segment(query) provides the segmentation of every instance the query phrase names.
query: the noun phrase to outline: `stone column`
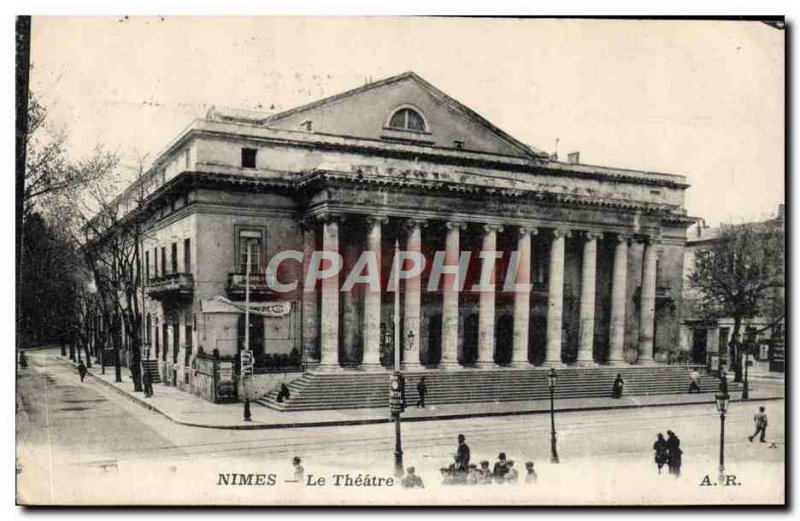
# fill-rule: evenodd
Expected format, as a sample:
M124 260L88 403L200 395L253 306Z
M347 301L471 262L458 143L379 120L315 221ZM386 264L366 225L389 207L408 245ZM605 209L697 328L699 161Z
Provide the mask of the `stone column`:
M387 222L387 218L375 217L367 217L367 252L376 257L378 273L378 287L369 286L366 290L364 300L363 366L367 369L380 369L380 342L381 302L382 298L380 285L381 281L380 273L381 267L382 239L382 225Z
M561 229L554 229L551 247L549 269L547 319L546 342L546 355L545 362L549 367L561 365L563 299L564 275L565 237L571 235L569 231Z
M319 320L317 296L317 290L316 285L308 287L304 286L302 295L303 303L303 314L304 344L303 348L309 362L313 364L319 362L319 356L317 352L317 348L319 339ZM316 235L313 224L303 221L304 257L303 281L305 279L313 253L316 249Z
M643 271L640 298L640 327L639 350L636 364L649 364L654 363L653 356L656 280L657 241L655 237L649 236L645 238L645 248L643 256Z
M422 294L421 287L421 274L405 280L404 321L404 342L405 356L403 367L410 370L417 370L422 368L420 361L420 343L421 299ZM410 219L407 223L408 236L407 236L406 251L410 253L421 253L421 230L425 225L425 221L417 219Z
M459 316L459 274L442 274L442 291L443 295L442 308L442 341L441 366L445 368L458 366L457 354L458 346ZM460 253L460 231L466 227L465 223L449 221L446 225L447 229L445 245L445 255L444 266L458 266Z
M495 332L495 281L497 232L503 230L502 226L489 224L483 226L484 232L482 244L482 254L487 256L481 259L481 279L485 269L489 273L487 288L480 288L479 301L479 318L478 351L477 366L482 367L494 366Z
M607 363L611 365L624 365L624 344L625 330L628 252L628 245L629 235L620 234L616 237L618 241L615 249L612 282L609 341L609 351Z
M511 365L515 367L530 367L529 356L529 335L531 276L531 236L538 232L535 228L520 227L517 245L518 261L514 302L513 337Z
M359 361L359 349L363 334L361 330L360 307L359 297L356 293L355 287L347 291L340 291L339 311L340 315L340 362L346 363L347 367L354 368L354 364ZM359 246L356 242L357 237L347 233L347 236L340 236L339 248L343 258L343 265L340 277L340 281L344 280L359 258Z
M339 275L337 273L321 281L321 327L320 342L321 346L320 369L334 369L340 367L339 362ZM339 253L339 218L332 215L326 215L322 217L323 223L323 251Z
M596 266L597 240L603 236L600 232L587 231L583 251L581 284L579 337L579 346L577 364L583 366L589 366L594 365L593 354L594 326L596 279Z

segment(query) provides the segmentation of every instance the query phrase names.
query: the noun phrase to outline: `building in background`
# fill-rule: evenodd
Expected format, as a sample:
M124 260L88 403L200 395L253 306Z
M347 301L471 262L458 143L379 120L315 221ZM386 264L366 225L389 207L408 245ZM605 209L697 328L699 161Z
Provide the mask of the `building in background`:
M681 346L680 357L693 363L704 364L714 368L721 362L728 366L732 356L729 345L734 328L734 318L703 319L696 310L695 302L698 298L697 291L692 288L688 278L693 271L696 257L713 247L720 235L720 228L706 227L702 221L687 229L687 238L684 256L684 280L683 301L680 336ZM785 326L785 318L774 324L775 317L760 316L744 320L740 329L740 342L754 342L753 350L750 354L753 368L764 371L783 371L783 334ZM785 205L780 203L776 217L756 224L785 228ZM777 348L772 340L779 337Z

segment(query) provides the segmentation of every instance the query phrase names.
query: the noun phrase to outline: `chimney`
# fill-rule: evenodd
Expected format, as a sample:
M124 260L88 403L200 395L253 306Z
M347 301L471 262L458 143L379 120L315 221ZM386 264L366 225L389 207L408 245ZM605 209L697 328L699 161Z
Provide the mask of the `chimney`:
M579 154L581 154L577 151L573 152L568 153L568 163L571 164L578 164L580 158Z

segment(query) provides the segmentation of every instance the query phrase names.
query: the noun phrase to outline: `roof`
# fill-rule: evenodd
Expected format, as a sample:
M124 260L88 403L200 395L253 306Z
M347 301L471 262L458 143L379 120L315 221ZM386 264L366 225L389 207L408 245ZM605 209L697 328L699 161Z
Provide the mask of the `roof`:
M325 98L275 114L266 119L264 123L268 125L297 114L314 109L379 88L403 81L408 80L414 81L424 90L454 110L478 125L494 133L527 156L537 158L549 158L548 153L523 143L501 129L468 107L459 102L428 82L412 71L408 71L401 74L370 83L354 89Z

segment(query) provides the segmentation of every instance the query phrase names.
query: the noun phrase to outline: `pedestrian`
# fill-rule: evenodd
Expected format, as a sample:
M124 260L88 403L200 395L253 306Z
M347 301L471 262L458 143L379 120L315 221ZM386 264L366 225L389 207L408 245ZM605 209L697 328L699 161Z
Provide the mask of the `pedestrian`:
M27 362L27 358L24 351L20 351L19 356L19 364L22 369L28 368L27 367L28 363Z
M658 472L660 475L663 466L667 461L667 443L662 433L657 433L657 439L653 446L655 453L655 463L657 464Z
M514 467L514 460L507 460L507 467L508 469L506 474L504 477L504 481L507 483L517 483L519 479L519 475L518 471Z
M152 396L152 377L150 374L149 370L146 370L143 376L144 395L147 399Z
M480 484L488 484L492 483L492 473L489 467L489 460L482 460L480 463L480 469L478 469L480 476L479 480Z
M534 465L533 461L529 461L525 463L526 470L525 483L528 484L536 484L538 479L537 473L535 472Z
M690 383L688 391L689 395L694 391L701 394L701 389L699 384L700 380L700 374L696 369L691 371L690 376Z
M415 406L425 408L425 399L427 392L427 387L425 382L425 378L426 377L422 376L417 384L417 390L419 398Z
M619 398L622 396L624 385L624 381L620 373L618 373L613 383L612 390L612 398Z
M726 372L723 370L720 371L719 380L720 378L719 390L721 394L726 395L728 394L728 385Z
M504 452L500 452L498 456L498 461L494 465L492 474L494 478L497 482L502 482L509 470L508 465L506 458L506 454Z
M759 407L759 412L754 415L754 421L756 430L754 434L748 438L751 443L755 437L760 433L760 437L759 441L762 443L766 442L765 437L766 430L768 422L766 413L765 412L765 407Z
M682 463L682 451L680 448L680 441L673 431L668 430L666 443L667 451L667 462L670 474L676 477L679 477Z
M84 361L80 361L77 368L80 378L81 382L83 382L85 377L87 373L87 369L83 362Z
M301 466L301 461L300 457L296 456L293 459L292 463L294 470L294 479L299 482L302 482L304 478L304 469L302 465Z
M276 398L278 403L282 403L284 400L288 400L290 397L290 391L288 387L282 382L280 386L280 388Z
M248 398L244 398L244 412L243 410L244 417L244 421L251 421L251 416L250 403Z
M455 457L457 466L461 471L465 471L468 469L470 460L470 450L469 446L465 443L465 437L463 434L459 434L457 438L458 444L457 452Z
M415 469L412 465L406 469L406 476L402 478L401 483L402 487L407 488L425 488L422 480L419 476L415 474Z

